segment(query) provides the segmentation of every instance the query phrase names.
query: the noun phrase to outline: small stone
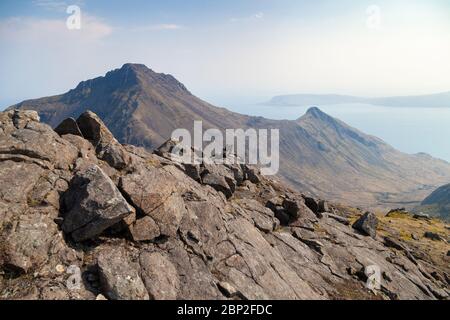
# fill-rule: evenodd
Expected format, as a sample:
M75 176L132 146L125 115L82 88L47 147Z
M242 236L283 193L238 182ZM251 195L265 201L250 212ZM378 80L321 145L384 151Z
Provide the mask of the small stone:
M407 250L403 244L402 244L397 240L390 237L385 237L384 240L384 244L388 247L403 251L407 251Z
M318 211L322 213L327 212L331 211L329 209L328 203L324 200L320 200L318 203Z
M356 275L358 273L358 269L357 271L354 267L349 267L346 269L348 274L354 276L352 275Z
M404 208L396 208L398 209L393 209L389 211L386 215L386 217L392 217L399 214L403 215L407 215L410 213Z
M100 294L96 296L96 300L101 300L105 301L108 300L104 295Z
M280 197L274 197L267 201L266 206L268 208L274 212L277 210L277 207L282 207L283 201L284 200Z
M388 282L392 282L393 280L392 281L392 276L388 273L384 271L382 274L384 280L386 280Z
M236 295L238 292L234 287L227 282L223 282L223 281L218 283L218 286L222 293L228 298L230 298Z
M350 225L350 221L346 218L341 216L329 213L326 213L326 217L333 219L345 225Z
M58 273L60 273L60 274L65 272L65 269L63 265L58 264L55 268Z
M432 232L425 232L424 237L434 241L443 241L444 239L439 234Z
M431 219L430 215L421 213L418 213L413 216L415 220L416 219L429 220Z

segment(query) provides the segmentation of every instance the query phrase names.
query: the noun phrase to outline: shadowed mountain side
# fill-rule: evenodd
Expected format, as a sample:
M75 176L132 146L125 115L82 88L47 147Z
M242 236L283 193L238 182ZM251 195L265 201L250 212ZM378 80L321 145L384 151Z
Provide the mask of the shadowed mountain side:
M448 221L450 220L450 184L442 186L437 189L430 194L415 210L416 212L420 212L428 214L432 216L439 217Z
M417 204L434 189L450 180L450 164L423 154L409 155L397 151L379 139L366 135L327 115L316 108L310 109L306 115L295 121L279 121L243 115L212 106L191 94L184 85L177 81L173 76L154 72L143 65L125 64L122 68L109 72L105 76L82 82L74 89L62 95L26 101L11 107L15 109L30 109L38 111L43 121L54 127L67 117L77 117L88 108L100 116L120 142L154 149L168 139L173 131L178 128L192 129L194 120L202 120L204 129L217 128L222 130L229 128L280 128L280 176L291 185L304 192L360 206L380 206L390 207L399 204L406 206Z

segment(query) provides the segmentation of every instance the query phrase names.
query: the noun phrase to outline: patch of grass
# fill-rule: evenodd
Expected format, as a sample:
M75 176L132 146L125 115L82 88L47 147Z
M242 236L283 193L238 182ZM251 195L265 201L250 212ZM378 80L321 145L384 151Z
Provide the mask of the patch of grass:
M389 215L385 217L389 218L402 219L407 219L411 218L410 214L408 212L402 211L396 211L389 213Z
M161 162L154 158L148 158L146 164L149 166L155 168L161 167Z
M411 215L399 214L393 213L395 214L388 217L379 217L379 234L382 236L389 236L394 237L408 244L412 248L416 248L421 251L427 253L432 263L436 266L440 266L448 270L448 261L445 260L446 254L449 249L449 244L444 241L431 241L433 240L423 238L424 232L433 232L439 234L444 237L449 237L449 230L445 228L445 223L438 219L427 220L419 219L414 219ZM412 239L412 234L419 236L419 240Z
M413 241L411 232L408 232L404 230L400 230L400 239L401 239L407 242L409 241Z
M30 207L38 207L41 203L42 202L38 200L33 198L28 198L27 201L27 205Z

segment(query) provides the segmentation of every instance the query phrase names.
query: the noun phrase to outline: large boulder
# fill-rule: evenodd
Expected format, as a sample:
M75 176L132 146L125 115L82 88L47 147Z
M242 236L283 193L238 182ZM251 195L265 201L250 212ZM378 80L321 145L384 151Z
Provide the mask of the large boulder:
M77 120L77 124L83 136L93 144L96 149L97 154L99 158L105 161L114 168L120 170L124 169L130 162L130 156L119 142L115 138L103 122L97 115L90 111L85 111Z
M75 261L76 257L72 256L68 260L66 255L71 249L67 246L57 224L53 221L59 216L60 193L66 190L68 185L66 181L72 176L68 171L77 157L77 149L68 142L62 139L47 125L39 123L39 117L35 111L15 111L0 112L0 276L5 270L14 274L27 274L34 273L44 268L50 268L56 259L60 263ZM57 255L50 254L58 251Z
M147 168L133 174L120 178L119 186L136 208L138 208L140 214L151 217L158 227L161 235L171 236L175 236L182 218L186 210L184 205L183 198L177 193L177 187L174 182L173 176L161 170L153 168ZM150 234L156 234L156 231Z
M230 198L236 190L237 182L235 179L235 173L229 168L223 165L208 164L204 164L202 170L201 175L201 179L202 183L208 185L212 187L216 190L223 193L227 198Z
M18 129L24 128L30 122L39 122L40 118L37 112L32 110L24 110L26 111L18 110L13 110L12 113L12 121L15 127Z
M120 192L108 176L97 165L92 165L85 170L77 173L71 182L70 187L64 196L65 213L62 227L65 232L70 234L75 241L83 241L100 235L103 231L117 223L134 212L134 208L126 201Z
M6 266L10 271L22 273L27 273L32 270L42 266L49 260L48 253L53 246L56 240L62 241L62 237L58 233L57 227L54 223L51 218L39 212L35 212L22 216L16 223L11 231L3 235L5 236L2 253L3 257L0 260L0 264Z
M122 191L143 214L148 215L167 200L172 193L176 192L176 184L171 175L164 172L164 171L149 167L150 168L140 168L140 170L134 173L122 177L119 182L119 187Z
M249 181L255 184L260 183L261 180L260 171L259 169L253 166L244 165L243 167L244 179Z
M0 161L5 161L10 160L21 163L32 163L49 170L58 169L68 170L78 156L78 153L76 148L53 131L48 125L40 123L28 118L20 113L18 128L6 123L5 130L11 130L9 134L4 134L0 135Z
M353 224L353 228L373 238L375 238L377 233L378 219L374 213L370 212L367 212Z
M313 218L314 214L308 207L305 203L304 199L300 197L289 197L284 199L282 206L286 209L287 213L291 216L292 219L297 219L301 217L306 218Z
M210 186L216 190L223 193L227 198L230 198L233 194L233 190L230 186L225 177L220 175L216 173L207 173L202 176L202 183Z
M71 118L68 118L64 120L54 129L56 133L57 133L61 136L68 134L79 136L83 136L81 132L75 119Z

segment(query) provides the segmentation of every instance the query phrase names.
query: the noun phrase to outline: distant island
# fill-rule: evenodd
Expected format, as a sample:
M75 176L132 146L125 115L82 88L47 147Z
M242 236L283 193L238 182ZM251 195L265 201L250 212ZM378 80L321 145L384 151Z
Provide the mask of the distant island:
M391 107L414 107L443 108L450 107L450 91L441 93L427 95L409 96L384 97L376 98L368 98L345 95L331 94L322 95L318 94L305 94L283 95L274 97L268 102L263 104L277 106L300 106L323 105L346 104L350 104L359 103Z

